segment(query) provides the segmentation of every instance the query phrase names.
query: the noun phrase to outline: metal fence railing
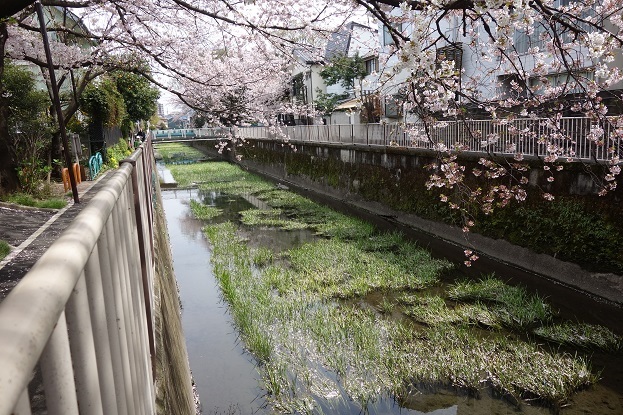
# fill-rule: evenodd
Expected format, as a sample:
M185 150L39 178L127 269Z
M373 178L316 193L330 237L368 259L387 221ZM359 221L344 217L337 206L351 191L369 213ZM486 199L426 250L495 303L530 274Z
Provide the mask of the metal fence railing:
M399 124L321 125L306 125L275 127L254 127L238 128L234 134L246 139L274 139L301 142L336 143L373 146L398 147L483 153L511 156L518 155L557 158L565 158L571 160L589 160L604 161L611 160L617 155L623 159L623 119L619 117L611 117L596 123L591 118L571 117L554 121L549 119L481 120L439 121L432 123L419 122L405 125Z
M557 120L545 119L481 120L439 121L432 123L421 122L409 124L308 125L286 126L227 128L210 128L183 130L157 130L154 135L160 140L240 137L246 139L287 140L294 142L332 143L458 151L513 156L519 155L546 158L564 158L570 161L607 161L618 155L623 160L623 117L612 117L596 122L589 118L576 117Z
M153 285L154 267L153 244L152 178L153 152L148 139L129 159L125 160L88 204L0 304L0 415L31 413L28 385L37 364L41 374L48 414L155 414L155 398L152 360L155 356L153 305Z

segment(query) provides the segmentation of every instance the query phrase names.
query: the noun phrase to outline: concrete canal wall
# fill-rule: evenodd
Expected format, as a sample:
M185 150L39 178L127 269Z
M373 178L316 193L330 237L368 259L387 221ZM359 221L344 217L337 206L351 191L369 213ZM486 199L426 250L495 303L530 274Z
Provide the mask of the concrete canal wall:
M431 173L424 167L435 160L435 153L403 148L305 143L292 147L275 141L249 140L243 146L231 148L217 155L213 143L195 143L194 146L209 154L227 159L245 168L299 189L334 199L374 215L378 215L445 241L462 251L466 247L477 250L479 254L542 276L617 304L623 304L623 278L618 271L602 270L596 271L569 261L529 249L510 242L521 238L521 227L525 225L512 219L512 209L499 209L511 214L503 213L497 221L507 220L506 228L489 231L489 237L471 231L467 237L461 230L461 224L445 204L439 202L439 192L427 191L424 185ZM549 173L540 168L531 169L527 175L534 196L544 191L557 195L569 195L574 201L606 218L620 218L620 207L623 203L623 188L603 197L596 196L597 188L594 178L599 176L599 166L593 166L590 172L586 166L568 164L562 172L557 172L555 182L549 183L545 179ZM466 173L479 166L479 156L462 156L461 163L466 165ZM532 210L550 204L539 197L532 197L537 203L529 206ZM623 230L615 225L613 229L615 241ZM623 253L619 245L618 252L609 255L620 260ZM470 177L470 185L487 186ZM560 247L560 256L564 256L565 247ZM545 235L542 243L549 243ZM558 229L550 229L554 234Z
M189 415L197 413L186 347L182 328L180 303L176 280L174 274L167 229L159 186L156 184L154 216L154 244L156 264L156 278L154 282L156 354L155 370L156 374L156 394L157 414L168 415Z

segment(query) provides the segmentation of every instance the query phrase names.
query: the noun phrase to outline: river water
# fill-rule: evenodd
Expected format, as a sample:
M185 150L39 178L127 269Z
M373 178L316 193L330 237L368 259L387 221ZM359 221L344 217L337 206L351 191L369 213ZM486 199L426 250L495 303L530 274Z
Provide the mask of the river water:
M221 299L217 282L212 272L209 243L202 232L203 223L192 216L189 205L191 199L227 210L223 220L236 220L239 210L261 206L261 202L253 198L241 199L193 189L163 190L163 201L171 244L175 272L179 286L182 309L182 321L191 367L203 407L203 414L261 414L272 413L265 407L264 392L259 386L260 375L253 357L244 351L226 305ZM382 400L369 412L377 414L418 414L445 415L468 414L550 414L548 409L523 404L521 411L503 401L485 394L479 399L458 394L454 391L437 390L435 394L419 394L416 399L408 400L399 407L391 399ZM623 380L622 359L595 355L598 367L603 367L607 378L589 391L576 394L571 408L562 410L562 414L623 414L623 397L621 391ZM561 291L561 286L544 287L540 282L539 292L551 297L560 311L578 309L578 301L585 301L588 318L603 323L618 318L616 313L607 313L607 305L580 299L581 295ZM269 230L265 232L255 232L253 244L269 245L278 250L298 245L309 237L305 232L289 232ZM355 405L346 406L337 412L325 409L325 413L356 414L360 412ZM571 304L557 297L561 295L572 295Z
M182 306L182 322L189 356L190 364L200 397L203 401L204 413L215 414L244 413L254 413L263 405L262 392L258 387L256 366L252 357L244 352L234 328L226 306L221 300L217 283L212 273L210 262L210 251L206 237L202 233L202 222L194 219L189 207L189 200L198 197L197 190L168 190L163 192L163 203L167 221L175 272L178 284Z

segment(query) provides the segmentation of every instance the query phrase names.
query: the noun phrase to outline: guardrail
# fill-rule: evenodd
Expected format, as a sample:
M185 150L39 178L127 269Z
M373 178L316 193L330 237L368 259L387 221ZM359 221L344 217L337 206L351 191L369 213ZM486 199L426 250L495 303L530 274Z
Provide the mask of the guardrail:
M70 225L0 304L0 415L31 413L28 385L37 364L41 372L48 414L155 414L153 362L155 356L153 306L154 251L153 246L152 176L153 156L151 144L148 139L130 158L126 159Z
M459 150L463 152L488 153L512 157L520 154L527 157L558 158L567 158L571 161L610 161L616 154L623 160L623 117L608 117L600 122L594 122L591 118L569 117L555 121L550 119L474 120L423 122L404 125L398 124L316 125L279 126L271 127L211 128L178 130L155 130L155 136L160 140L190 140L201 137L224 138L235 136L247 139L286 140L293 142L307 142L392 147L437 150Z
M571 161L584 160L609 161L616 155L623 159L623 118L613 117L598 123L588 118L563 118L557 121L546 119L486 120L438 121L431 123L420 122L406 125L396 124L318 125L308 125L273 127L254 127L238 128L235 133L242 138L288 140L294 142L335 143L358 145L412 148L434 150L451 150L478 153L489 153L511 157L516 155L557 158L567 158Z
M209 128L183 129L153 130L153 142L175 140L187 140L201 138L225 138L231 135L232 129L227 127L213 127Z

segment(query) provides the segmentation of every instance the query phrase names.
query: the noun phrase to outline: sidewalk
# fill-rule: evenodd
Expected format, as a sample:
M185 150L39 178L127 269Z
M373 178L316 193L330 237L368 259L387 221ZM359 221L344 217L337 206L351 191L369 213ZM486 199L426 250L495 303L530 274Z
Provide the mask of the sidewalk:
M107 172L94 181L84 181L78 185L80 203L74 205L73 200L64 208L59 210L49 209L39 209L9 204L0 203L0 239L5 241L13 248L8 256L0 262L0 301L5 298L12 289L30 269L44 252L51 245L98 191L106 182L111 172Z

